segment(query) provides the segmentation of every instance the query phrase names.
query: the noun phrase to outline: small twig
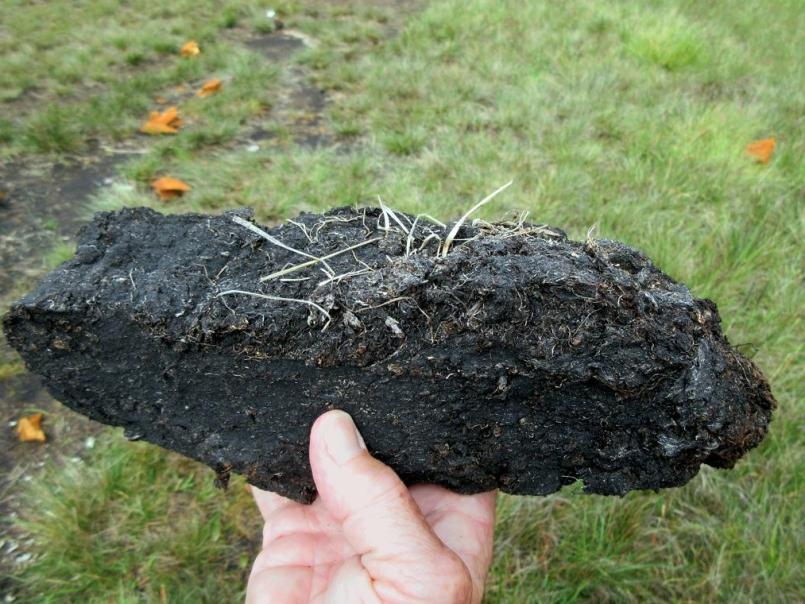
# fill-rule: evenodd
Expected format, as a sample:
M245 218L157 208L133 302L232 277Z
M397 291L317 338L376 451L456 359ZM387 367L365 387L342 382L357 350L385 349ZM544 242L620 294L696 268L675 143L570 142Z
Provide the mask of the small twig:
M368 273L373 272L373 269L361 269L357 271L348 272L343 274L332 276L318 283L316 287L320 287L329 283L335 281L340 283L343 279Z
M410 255L411 247L414 237L416 227L420 217L420 215L417 215L414 220L413 224L408 234L406 241L406 249L405 256L407 259Z
M378 197L378 201L380 205L383 219L384 221L384 226L380 228L380 217L378 217L377 224L377 230L382 230L388 232L390 229L390 224L388 214L379 196Z
M434 238L438 240L437 251L437 256L439 250L441 246L441 237L434 233L429 234L422 242L417 251L422 251L430 240Z
M322 227L326 225L334 222L347 223L352 222L359 219L356 217L350 219L342 218L335 216L330 216L330 217L316 224L313 238L316 240L318 239L318 235Z
M447 228L445 224L433 217L428 214L423 213L418 216L422 216L428 219L439 226L443 229Z
M233 216L232 220L236 223L246 228L265 239L271 243L279 247L305 257L321 261L330 272L330 274L335 274L329 265L318 257L292 247L287 245L252 223L245 220L237 216Z
M295 265L289 267L260 278L260 282L264 282L307 267L312 266L318 263L355 249L381 240L383 237L377 237L372 239L365 241L332 253L312 260Z
M271 300L277 301L301 303L315 308L318 310L329 320L331 319L329 312L319 305L309 300L282 297L241 290L227 290L216 295L216 298L227 295L239 294Z
M445 258L448 253L451 245L462 225L470 215L482 206L492 200L493 198L513 184L513 181L509 181L476 204L465 213L455 224L447 236L443 244L441 256Z
M354 314L380 308L393 303L405 300L409 300L419 311L426 319L429 325L433 318L429 315L420 307L415 298L408 296L399 296L377 305L371 306L360 300L356 300L356 303L362 304L364 308L354 309Z
M400 227L407 236L409 231L409 230L402 222L393 210L389 207L385 205L379 197L378 198L381 208L383 212L388 214ZM388 220L386 220L386 224L388 225Z
M406 241L406 252L405 256L409 257L411 253L411 248L414 241L416 227L420 218L425 217L443 229L446 229L446 225L429 215L424 213L420 213L415 217ZM437 251L441 246L441 237L435 233L433 231L429 226L425 226L430 233L423 241L421 245L417 251L421 251L429 240L435 237L439 240L439 246L437 246Z
M409 296L400 296L389 300L377 305L371 306L366 306L362 308L354 310L355 314L383 307L390 304L404 300L414 300ZM367 304L360 301L356 301L365 304Z
M287 222L296 226L301 230L311 244L314 241L309 234L306 227L303 223L300 223L290 219L287 219Z
M360 260L353 250L352 253L354 259L355 259L356 263L363 265L368 271L372 271L376 270L374 269L365 262L362 260Z

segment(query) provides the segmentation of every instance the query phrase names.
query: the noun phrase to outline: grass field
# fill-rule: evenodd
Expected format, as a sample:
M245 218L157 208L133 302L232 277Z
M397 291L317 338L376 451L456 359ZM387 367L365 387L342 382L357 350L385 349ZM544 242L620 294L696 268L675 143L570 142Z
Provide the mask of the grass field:
M704 470L684 488L617 499L582 495L577 485L545 498L500 498L495 560L486 595L489 603L586 602L805 602L805 467L802 323L805 213L805 15L798 0L635 2L448 0L407 4L402 11L391 3L280 1L271 3L283 23L316 41L285 65L270 62L242 42L276 27L261 5L241 2L135 0L32 3L10 0L0 6L0 160L84 154L90 140L105 145L140 145L142 152L121 167L115 182L91 199L94 210L146 204L164 211L216 211L249 204L265 222L290 217L301 210L374 203L378 195L396 208L450 219L510 178L516 184L479 214L488 219L528 209L531 219L562 227L579 239L595 224L596 236L621 239L645 251L669 274L718 304L727 334L769 377L780 406L767 439L732 471ZM10 584L17 602L233 602L240 599L260 528L241 480L225 493L212 488L212 471L107 430L83 462L54 459L20 489L16 531L34 557L16 570ZM301 145L277 111L293 69L326 93L323 145ZM176 97L187 122L176 135L147 140L136 132L158 96ZM147 183L167 173L192 185L190 194L166 203L155 198ZM743 152L747 142L774 135L778 147L769 165L756 164ZM255 151L240 143L240 135L258 118L273 135ZM210 76L224 79L223 92L205 100L175 90L178 85L192 90ZM176 50L193 37L203 49L197 59L180 59ZM18 361L5 350L1 366L19 370ZM49 262L65 257L57 248Z

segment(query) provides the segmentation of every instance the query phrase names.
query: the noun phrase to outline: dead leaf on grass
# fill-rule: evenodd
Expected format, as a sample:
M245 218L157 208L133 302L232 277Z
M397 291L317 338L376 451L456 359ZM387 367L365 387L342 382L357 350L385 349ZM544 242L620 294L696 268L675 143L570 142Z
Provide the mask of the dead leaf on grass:
M752 142L746 146L746 152L755 159L756 162L766 164L770 161L776 146L776 140L774 137Z
M221 89L222 85L222 81L219 79L210 79L202 85L201 89L197 92L197 96L202 97L206 97L211 95L217 92Z
M17 430L18 439L22 442L46 442L46 436L41 427L43 417L43 413L37 413L23 417L18 421Z
M180 55L183 57L192 57L196 56L200 54L200 48L198 44L195 40L190 40L183 45L180 49Z
M178 112L177 107L169 107L164 112L154 111L151 112L149 118L140 129L144 133L153 135L160 134L173 134L177 132L181 122Z
M152 189L156 192L160 199L164 201L176 198L191 190L190 186L184 182L178 179L170 177L162 177L155 180L151 183Z

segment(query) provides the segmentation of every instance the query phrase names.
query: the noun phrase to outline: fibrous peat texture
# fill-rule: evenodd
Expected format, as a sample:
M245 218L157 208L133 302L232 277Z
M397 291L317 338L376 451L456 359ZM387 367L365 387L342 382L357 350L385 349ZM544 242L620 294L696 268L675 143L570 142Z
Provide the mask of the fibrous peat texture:
M727 468L763 438L775 403L766 381L753 364L727 344L714 303L693 298L688 289L662 273L640 252L614 241L571 242L559 229L522 223L462 225L448 250L445 245L451 227L384 208L307 213L262 234L250 227L248 210L221 216L164 215L142 208L100 214L80 232L77 256L52 272L3 319L7 337L34 372L41 374L55 397L82 414L211 465L222 476L240 472L251 484L306 502L315 496L306 450L313 420L326 409L341 408L352 414L372 453L393 467L407 483L438 483L464 494L497 488L514 494L548 494L573 481L583 480L587 492L605 494L683 485L705 464Z

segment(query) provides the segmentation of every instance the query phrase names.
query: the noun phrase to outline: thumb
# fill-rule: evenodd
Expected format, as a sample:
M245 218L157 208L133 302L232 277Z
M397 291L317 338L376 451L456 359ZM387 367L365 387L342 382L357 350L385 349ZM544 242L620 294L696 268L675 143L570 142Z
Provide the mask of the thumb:
M370 455L361 436L349 415L342 411L331 411L317 418L311 432L310 458L313 475L322 503L341 526L345 537L371 576L379 596L405 593L415 599L419 598L418 589L429 585L432 590L435 582L445 592L458 595L468 588L471 594L472 586L468 571L461 560L441 542L429 526L407 488L393 470ZM449 601L465 601L460 597Z

